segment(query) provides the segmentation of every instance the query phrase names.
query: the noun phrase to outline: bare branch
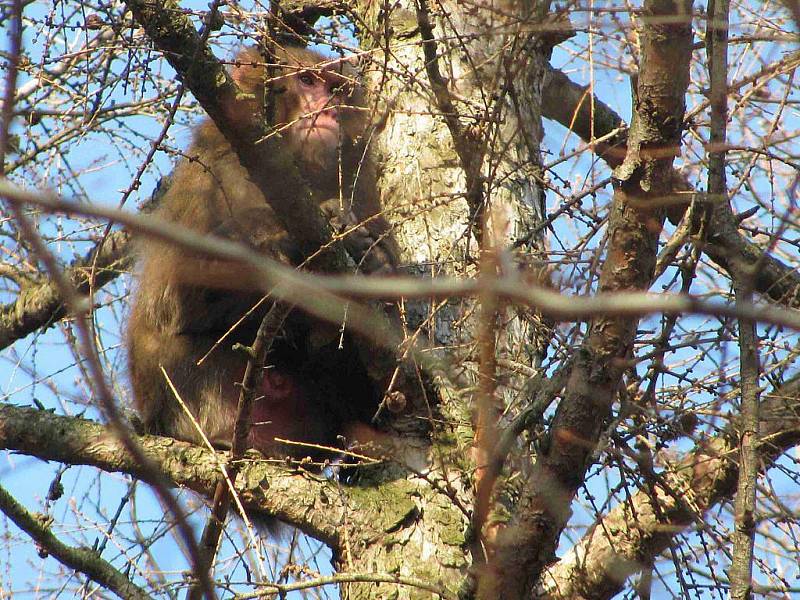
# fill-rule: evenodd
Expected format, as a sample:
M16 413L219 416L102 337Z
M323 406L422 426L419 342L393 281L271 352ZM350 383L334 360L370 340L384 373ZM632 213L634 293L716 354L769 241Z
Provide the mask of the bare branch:
M622 588L625 580L666 549L680 533L703 518L704 513L730 498L735 490L739 469L737 460L738 444L736 436L726 432L718 436L700 443L680 461L671 461L665 467L662 477L651 490L641 490L609 512L557 563L548 569L542 578L544 590L552 599L590 598L598 600L614 597ZM764 473L786 452L800 442L800 378L796 378L765 396L761 409L760 421L759 472Z
M592 100L594 119L592 123L588 87L573 83L563 72L551 68L546 75L548 82L543 89L543 116L555 120L578 135L587 143L592 143L591 130L597 139L613 133L611 140L593 145L593 149L611 168L621 165L628 140L628 133L614 133L624 123L617 113L597 97ZM720 266L730 272L735 262L745 268L759 265L755 272L755 290L766 295L774 301L792 308L800 308L800 273L746 239L738 232L738 222L731 213L726 219L716 218L711 225L703 251ZM678 189L687 191L693 189L683 175L673 170L674 183ZM676 223L679 217L670 215L671 220Z
M558 540L570 514L569 506L589 467L591 455L607 420L622 374L622 360L629 355L638 322L607 316L597 318L591 325L588 339L575 362L566 389L551 426L550 445L546 454L538 459L534 476L526 483L517 512L499 538L497 553L488 575L480 579L479 594L480 599L527 597L535 587L541 571L554 555ZM633 121L625 160L615 172L615 192L607 237L610 247L600 275L600 292L649 288L655 262L657 242L663 219L663 211L657 207L658 198L672 191L669 175L672 161L679 147L691 55L691 1L649 0L644 5L643 54Z
M65 305L58 288L52 280L38 280L24 283L15 301L0 307L0 349L7 347L16 341L40 329L49 327L68 315ZM90 291L106 285L131 268L133 264L129 234L124 231L114 231L102 243L99 255L93 250L65 270L65 275L73 284L79 294L88 295Z
M770 306L743 303L734 306L684 295L618 291L589 296L570 296L512 277L505 277L486 283L474 280L439 277L435 279L421 279L408 277L372 278L361 276L329 276L301 273L254 252L239 244L211 236L200 238L192 231L162 221L152 216L135 214L97 205L77 204L51 195L25 191L0 180L0 192L15 201L37 206L49 211L94 216L121 224L139 233L169 241L203 254L248 265L259 274L243 284L271 291L274 296L295 304L314 315L334 323L341 322L341 305L346 298L372 299L474 297L486 290L501 297L529 306L556 320L575 321L598 316L638 317L661 312L667 314L700 314L728 316L787 326L800 330L800 316L796 311ZM398 342L384 328L385 322L371 311L351 305L348 310L362 321L351 322L350 328L388 347Z
M129 580L126 576L102 558L92 549L70 547L59 540L53 533L48 523L29 512L12 497L4 488L0 487L0 510L25 532L41 547L40 552L50 555L66 566L84 574L101 585L106 587L123 598L133 600L144 600L150 598L149 594Z

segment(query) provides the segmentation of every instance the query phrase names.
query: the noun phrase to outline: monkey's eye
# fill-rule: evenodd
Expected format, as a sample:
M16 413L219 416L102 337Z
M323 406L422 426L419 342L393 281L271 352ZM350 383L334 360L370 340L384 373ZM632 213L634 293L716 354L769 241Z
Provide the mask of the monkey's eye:
M298 78L301 83L306 86L312 86L316 84L316 79L309 71L306 71L299 73Z

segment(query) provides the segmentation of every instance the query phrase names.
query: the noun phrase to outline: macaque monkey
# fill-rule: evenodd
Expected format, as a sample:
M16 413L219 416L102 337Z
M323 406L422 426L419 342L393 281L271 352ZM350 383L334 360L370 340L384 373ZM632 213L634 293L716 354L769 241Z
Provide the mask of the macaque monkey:
M147 241L142 244L139 288L129 321L127 340L134 400L148 431L200 443L197 424L217 448L231 444L240 383L248 357L231 347L237 343L252 345L259 323L272 303L260 302L262 294L232 281L239 265L228 265L161 242ZM280 134L324 213L331 219L334 228L354 230L343 243L363 272L391 271L396 263L396 249L380 212L373 165L363 137L367 124L362 95L346 61L328 59L306 49L288 47L277 52L278 66L272 71L275 114L274 130ZM280 446L273 438L284 438L312 444L336 445L338 436L363 432L376 410L381 393L369 379L348 336L341 350L335 326L322 324L296 310L289 315L267 361L267 369L253 407L250 446L270 456L314 456L314 451ZM197 231L198 235L213 234L243 243L282 263L296 265L304 260L264 196L271 192L254 186L233 150L211 120L197 127L188 159L179 164L158 213L165 219ZM265 61L255 49L246 49L237 58L233 79L260 104L265 101Z

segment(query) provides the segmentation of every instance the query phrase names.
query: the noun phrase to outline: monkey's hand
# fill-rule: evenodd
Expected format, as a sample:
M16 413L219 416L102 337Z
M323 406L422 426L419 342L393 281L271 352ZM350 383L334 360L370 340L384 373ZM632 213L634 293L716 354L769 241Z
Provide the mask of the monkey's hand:
M361 272L366 273L390 273L394 271L393 262L389 253L383 248L382 239L371 232L358 218L354 212L341 206L338 199L334 198L324 201L320 206L321 210L329 221L334 232L338 236L343 236L343 242L347 251L356 262Z

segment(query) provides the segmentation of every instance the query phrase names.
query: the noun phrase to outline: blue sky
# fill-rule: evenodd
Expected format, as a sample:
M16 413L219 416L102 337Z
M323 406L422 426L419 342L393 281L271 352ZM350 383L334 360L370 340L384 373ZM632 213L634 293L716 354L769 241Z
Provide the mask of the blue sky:
M64 343L64 332L58 327L22 340L0 354L0 379L3 399L19 405L30 405L35 400L69 415L86 409L86 416L98 418L96 411L82 402L89 394L75 357ZM69 155L48 159L79 173L80 187L59 185L59 172L26 173L26 185L50 184L69 197L87 190L91 201L116 206L139 164L148 142L160 131L160 118L140 117L128 119L132 139L141 141L135 152L107 134L88 131L71 142ZM123 500L129 489L128 478L113 474L98 477L97 470L86 467L68 467L63 476L65 495L50 511L68 537L74 533L76 541L101 540L108 520L123 503L122 523L130 519L130 503ZM40 511L51 482L62 466L26 457L6 454L0 466L1 483L29 508ZM58 568L53 558L41 560L30 543L8 541L0 550L5 570L0 569L0 587L22 597L25 590L36 596L35 588L48 580L47 574ZM102 348L115 391L124 399L128 394L119 326L124 320L125 305L115 304L97 310L96 321ZM629 81L605 69L594 69L596 94L629 122L631 111ZM559 178L572 184L571 194L608 175L607 170L587 156L561 164L555 170ZM132 195L125 207L132 210L149 195L162 175L169 173L176 156L159 151L154 164L144 175L140 189ZM581 143L561 126L545 121L544 163L552 162L562 150L569 152ZM137 518L145 534L160 526L162 510L145 486L139 486L136 498ZM174 571L186 568L186 563L167 535L152 548L163 570ZM172 148L185 149L190 141L188 123L197 122L197 112L180 112L178 122L172 126L167 144ZM580 62L561 49L556 49L552 63L565 69L574 80L586 83L589 73L586 62ZM158 93L151 85L134 83L132 75L131 87L111 90L105 102L147 98ZM556 222L556 236L567 244L586 226L566 216ZM592 478L587 489L603 498L608 487L619 483L617 471L607 469L603 476ZM43 231L49 234L70 233L86 226L64 219L50 220ZM575 525L577 534L594 519L584 497L576 505ZM53 251L67 258L88 248L89 242L73 244L53 244ZM126 277L113 285L113 294L97 296L100 302L128 293L131 283ZM44 37L33 30L26 33L26 46L40 52ZM708 327L707 319L687 318L680 320L684 329ZM658 331L659 316L644 319L640 328ZM548 213L556 209L562 201L555 193L547 194ZM123 558L115 544L109 544L103 556L108 559ZM609 188L584 202L608 203ZM690 356L694 351L688 348L671 356L675 360ZM160 61L155 67L168 76L169 67ZM7 301L14 293L0 290L0 300ZM39 4L29 7L28 15L45 9ZM735 346L721 349L734 356L738 351ZM656 589L655 597L666 594L663 586ZM74 497L79 505L79 513L70 505ZM574 43L586 43L583 32ZM327 565L327 558L319 558L320 568ZM713 369L712 365L699 365L697 369ZM230 547L219 555L230 556ZM63 42L66 48L73 40L68 39ZM60 54L51 48L50 55ZM551 239L553 249L559 245Z

